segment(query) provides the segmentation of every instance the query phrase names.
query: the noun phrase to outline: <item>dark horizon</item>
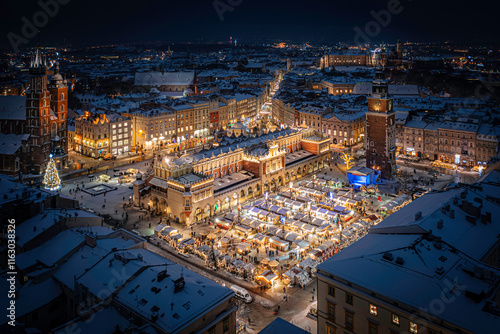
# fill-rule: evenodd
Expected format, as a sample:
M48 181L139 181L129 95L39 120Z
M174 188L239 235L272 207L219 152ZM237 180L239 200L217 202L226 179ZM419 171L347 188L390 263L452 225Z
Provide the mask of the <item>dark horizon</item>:
M52 6L47 7L55 14L39 27L40 36L26 38L22 31L24 17L33 24L33 16L43 10L38 2L9 0L4 6L1 16L2 41L0 47L6 50L13 50L9 37L18 36L24 38L18 45L20 49L36 45L39 37L44 45L62 45L66 43L76 46L157 41L166 43L171 42L229 41L229 37L236 38L240 44L249 44L259 40L289 40L298 43L307 42L328 44L338 42L354 43L363 42L364 38L357 37L356 26L365 34L367 22L377 22L372 12L388 11L388 6L394 6L394 14L389 15L391 20L381 17L389 23L383 26L378 23L380 30L369 36L370 42L394 44L398 37L403 41L422 42L492 42L497 40L493 27L495 14L479 5L469 8L467 1L457 1L452 4L422 1L401 0L398 5L396 0L357 1L356 5L313 0L306 3L293 0L274 2L236 0L192 1L189 6L181 2L167 2L156 0L144 0L140 2L110 0L103 3L95 0L83 1L59 0L57 10ZM58 0L46 0L52 4Z

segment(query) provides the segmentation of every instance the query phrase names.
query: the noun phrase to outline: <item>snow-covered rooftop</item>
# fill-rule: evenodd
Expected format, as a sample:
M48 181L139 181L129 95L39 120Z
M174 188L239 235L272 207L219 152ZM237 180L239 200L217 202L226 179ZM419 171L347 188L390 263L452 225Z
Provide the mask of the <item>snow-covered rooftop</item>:
M164 264L146 268L125 286L118 294L115 299L117 303L122 304L148 319L157 318L155 324L161 327L165 332L172 333L179 332L197 318L206 313L208 309L225 301L233 294L231 290L218 284L179 265L170 262L162 258ZM178 279L183 279L185 285L180 289L176 289L176 283ZM166 272L166 277L162 278L162 272Z
M135 73L135 79L134 84L140 86L152 86L175 85L189 85L193 84L194 78L194 72L144 72L142 73Z
M0 119L17 120L26 120L26 96L0 96Z
M499 310L492 312L486 311L488 301L496 298L500 282L500 270L480 262L497 243L497 237L500 233L500 206L498 201L486 197L500 192L500 186L494 181L500 178L500 171L493 171L479 183L473 185L456 186L447 190L431 192L421 197L393 214L371 229L368 234L357 242L318 266L319 272L333 275L339 279L351 282L353 288L368 289L379 295L388 297L399 302L401 308L418 309L426 309L437 298L444 298L446 306L438 316L445 321L443 325L455 331L457 327L474 332L487 332L500 322ZM430 318L429 314L423 313L419 316ZM469 297L480 295L479 299Z

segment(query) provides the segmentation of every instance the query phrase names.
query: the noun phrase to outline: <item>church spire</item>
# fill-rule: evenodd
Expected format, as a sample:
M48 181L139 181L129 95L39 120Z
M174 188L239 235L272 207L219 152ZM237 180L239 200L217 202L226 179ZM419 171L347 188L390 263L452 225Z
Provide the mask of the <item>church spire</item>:
M42 53L42 49L40 45L39 43L35 52L31 57L30 66L30 71L33 72L42 72L39 74L45 74L45 72L47 65L46 56Z

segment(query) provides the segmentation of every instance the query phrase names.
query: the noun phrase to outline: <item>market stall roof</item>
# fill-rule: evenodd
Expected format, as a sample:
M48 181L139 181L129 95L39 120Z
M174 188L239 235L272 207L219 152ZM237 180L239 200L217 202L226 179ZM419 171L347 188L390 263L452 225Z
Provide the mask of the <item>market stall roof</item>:
M169 237L173 240L183 239L182 238L184 237L180 234L176 234Z
M269 238L269 242L280 245L288 245L288 242L276 236L274 236Z
M230 262L230 264L237 268L244 264L245 263L241 260L236 258L233 258Z
M271 271L271 270L267 270L258 275L258 278L262 278L266 280L268 282L273 282L278 276Z
M251 218L245 217L241 220L241 224L245 225L250 226L250 224L254 221Z
M236 247L243 250L248 249L252 246L251 245L247 243L241 242L243 243L239 243Z
M265 242L268 237L268 236L265 235L260 233L257 233L254 237L253 235L253 240L263 243L261 242Z
M270 261L268 265L271 267L277 267L279 264L280 263L275 260L271 260L273 261Z
M196 249L197 251L202 253L206 253L210 251L210 246L206 245L203 245L201 246Z
M346 207L342 206L338 205L340 206L335 206L334 209L334 211L338 212L342 212L346 210Z
M299 263L298 266L304 269L308 268L312 268L316 267L317 264L316 261L311 258L308 257Z
M287 215L290 210L284 208L280 208L277 212L277 214L282 215Z
M248 225L251 227L255 229L259 228L260 226L264 225L264 223L258 220L252 220L252 222Z
M154 232L160 232L167 226L163 224L161 224L157 225L154 229Z
M226 219L232 222L234 221L234 219L238 216L234 213L230 212L231 213L227 213L224 217Z
M302 196L297 196L296 199L297 201L307 203L311 201L310 199Z
M321 232L326 231L327 228L330 227L330 224L326 223L324 223L315 230Z
M246 225L237 224L235 227L235 229L245 233L249 233L252 229L252 228Z
M293 226L297 227L298 229L302 229L303 226L307 224L301 221L297 221L293 223Z
M306 240L301 239L297 239L294 242L300 249L304 249L310 246L310 242Z
M306 217L306 215L299 213L297 213L292 217L297 220L301 220L302 218Z
M255 270L255 266L251 263L246 263L244 264L240 267L248 272L253 272Z
M286 235L285 240L286 240L290 242L294 242L299 236L298 234L291 232L290 232Z
M315 228L315 226L309 224L305 224L302 228L308 232L312 232L310 233L314 232Z
M280 207L276 205L271 205L273 206L270 206L268 210L275 213L280 209Z
M332 211L330 211L330 209L327 213L328 216L334 217L339 213Z
M301 273L303 270L299 267L295 266L291 268L286 272L283 275L289 278L289 279L293 278L297 275Z
M266 234L273 235L275 234L278 229L276 227L272 226L266 231Z
M195 240L191 238L188 238L181 240L181 243L187 245L191 245L195 243Z
M223 244L227 244L232 243L234 242L234 238L226 236L224 237L219 241Z

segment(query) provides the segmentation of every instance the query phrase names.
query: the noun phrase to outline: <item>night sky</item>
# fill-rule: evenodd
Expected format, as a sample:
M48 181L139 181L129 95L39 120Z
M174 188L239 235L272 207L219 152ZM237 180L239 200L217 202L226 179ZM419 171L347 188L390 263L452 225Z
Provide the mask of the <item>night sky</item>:
M357 26L364 30L366 23L374 20L369 11L387 10L388 0L323 1L311 0L303 1L289 0L285 1L235 0L217 0L220 4L239 3L232 11L225 11L222 22L211 0L198 1L144 0L139 1L121 0L61 0L69 3L59 6L59 12L41 29L41 42L45 45L67 41L73 45L86 45L102 43L154 41L177 42L215 40L227 41L231 35L241 44L254 42L258 39L280 39L301 42L353 42L356 32L352 29ZM491 7L492 1L401 0L402 13L391 15L391 22L371 39L376 42L384 41L393 43L398 36L404 41L443 41L447 40L471 42L497 41L495 23L498 12ZM0 48L11 48L7 35L10 31L21 35L22 21L23 16L33 23L33 15L42 9L36 0L3 0L0 21L2 34ZM37 38L30 38L31 45L36 44Z

